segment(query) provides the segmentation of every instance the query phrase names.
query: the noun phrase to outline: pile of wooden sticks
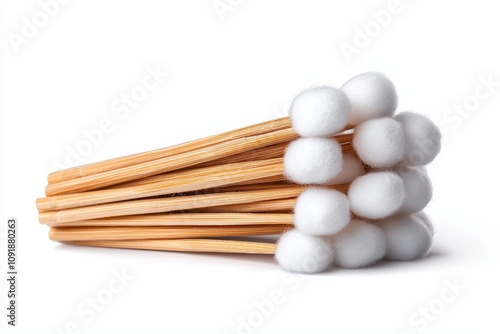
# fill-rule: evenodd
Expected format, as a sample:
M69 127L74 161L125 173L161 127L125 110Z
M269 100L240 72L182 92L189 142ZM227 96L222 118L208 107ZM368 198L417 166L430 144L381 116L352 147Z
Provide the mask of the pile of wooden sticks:
M36 200L40 222L50 227L50 238L55 241L77 245L120 248L196 252L248 253L257 254L274 254L276 243L268 242L242 241L240 237L279 234L293 227L293 209L297 196L304 190L303 186L290 182L283 174L283 158L286 147L299 136L291 128L290 119L286 117L174 146L54 172L49 175L44 197ZM332 137L341 145L343 154L352 153L352 128L347 128ZM334 184L327 187L346 193L349 184Z
M371 265L382 259L404 261L419 259L427 255L432 244L434 229L430 218L422 211L432 199L432 184L424 166L434 160L441 148L441 135L437 126L426 116L408 111L396 113L398 99L393 83L379 72L367 72L351 78L340 89L328 86L317 86L299 93L292 101L288 117L262 123L175 146L55 172L49 175L44 197L37 200L40 222L50 227L50 239L59 242L86 246L191 252L274 254L279 265L288 272L317 273L333 267L357 268ZM277 238L254 238L271 235Z

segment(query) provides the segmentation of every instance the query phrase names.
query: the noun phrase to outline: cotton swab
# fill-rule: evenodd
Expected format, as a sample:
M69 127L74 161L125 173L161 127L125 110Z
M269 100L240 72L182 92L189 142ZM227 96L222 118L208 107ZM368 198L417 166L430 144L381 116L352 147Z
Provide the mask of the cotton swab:
M41 211L58 210L99 204L157 196L171 194L187 192L221 186L261 178L281 175L282 171L282 159L270 159L257 162L246 162L220 166L208 167L181 172L171 175L167 174L157 178L154 182L135 186L113 189L109 189L90 191L74 194L70 194L41 198L37 200L37 208Z
M160 213L171 212L226 205L249 203L268 201L277 199L296 198L304 189L299 186L287 186L268 189L244 191L182 196L150 199L143 199L80 207L56 211L51 211L39 212L38 218L40 223L62 223L79 220L86 220L120 216L136 215L154 213Z
M257 202L278 199L297 197L302 191L302 187L297 186L280 189L263 190L240 192L233 192L195 195L125 201L89 206L75 208L57 211L48 211L39 213L38 218L41 223L60 223L78 220L96 219L109 217L155 213L169 212L232 204L237 204Z
M270 133L251 137L247 137L188 152L133 165L119 169L104 172L88 176L55 183L49 183L46 187L46 196L55 195L92 190L110 186L117 184L167 172L177 170L237 154L243 152L289 141L297 137L291 128ZM347 146L346 151L350 150Z

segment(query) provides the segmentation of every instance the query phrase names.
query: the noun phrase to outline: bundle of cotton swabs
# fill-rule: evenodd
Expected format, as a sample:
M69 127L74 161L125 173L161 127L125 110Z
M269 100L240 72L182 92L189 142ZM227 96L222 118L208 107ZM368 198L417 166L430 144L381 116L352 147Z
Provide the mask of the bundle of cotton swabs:
M408 111L395 114L398 98L392 82L381 73L369 72L352 77L339 89L327 86L319 86L303 91L293 99L288 117L153 151L113 159L50 173L45 191L46 197L37 199L40 223L50 226L50 236L52 240L73 245L167 251L272 254L281 267L288 271L310 273L320 272L333 267L356 268L370 265L380 260L412 260L422 258L429 252L434 231L432 223L422 210L432 198L432 186L424 166L433 160L439 152L441 136L437 127L427 117ZM255 236L279 236L277 240L270 238L256 240Z

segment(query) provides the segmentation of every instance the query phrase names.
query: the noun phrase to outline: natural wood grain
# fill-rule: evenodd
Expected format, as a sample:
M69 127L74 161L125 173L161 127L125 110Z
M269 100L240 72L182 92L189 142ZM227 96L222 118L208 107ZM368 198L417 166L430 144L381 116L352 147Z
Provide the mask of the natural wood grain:
M100 190L46 197L37 199L36 206L40 212L67 209L100 204L164 195L188 192L227 185L251 180L255 178L273 177L282 173L282 159L270 159L257 162L244 162L226 165L208 167L190 170L178 173L172 177L167 174L160 177L156 178L155 182L127 187Z
M56 223L50 222L45 225L52 227L90 227L94 226L107 227L141 226L145 227L150 226L156 227L167 226L226 226L263 225L292 224L293 220L293 215L288 213L234 213L224 212L222 213L182 213L152 214L121 216L98 219L77 221L71 221L63 223Z
M178 239L199 238L214 237L221 238L226 237L245 236L266 235L281 234L286 230L291 228L291 225L271 225L226 226L171 226L137 227L138 226L125 227L54 227L50 229L49 236L51 240L60 242L71 241L132 240L155 239Z
M54 183L105 172L134 165L134 164L141 163L167 157L197 149L218 144L229 141L246 137L258 135L288 128L290 127L290 119L287 117L284 118L268 121L238 129L192 141L160 149L108 160L71 168L55 172L48 175L48 183Z
M159 240L134 240L112 241L81 241L63 242L69 244L83 246L103 247L108 248L121 248L147 250L174 251L181 252L235 253L244 254L274 254L276 247L275 243L270 243L243 241L210 239L161 239Z
M73 193L97 189L117 184L184 168L205 162L270 145L292 140L296 135L292 129L286 129L251 137L247 137L234 140L207 147L200 148L170 156L136 164L91 175L55 183L49 183L46 187L45 191L47 196L69 193Z
M97 219L102 218L120 216L157 213L166 212L170 212L222 205L247 203L297 197L304 189L299 186L292 186L281 189L261 190L242 192L233 192L209 194L171 197L154 199L144 199L88 206L56 211L40 212L38 216L40 223L60 223L81 220Z
M259 213L263 212L270 213L279 213L283 212L287 213L292 212L297 198L286 198L284 199L280 199L265 201L254 202L238 204L225 205L201 208L196 210L197 212L202 213Z

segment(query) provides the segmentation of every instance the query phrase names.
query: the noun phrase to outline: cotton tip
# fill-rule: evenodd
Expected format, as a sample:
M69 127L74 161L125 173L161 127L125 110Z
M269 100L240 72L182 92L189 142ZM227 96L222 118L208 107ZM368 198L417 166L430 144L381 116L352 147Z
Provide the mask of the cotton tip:
M391 117L385 117L381 118L368 120L356 126L352 143L355 150L361 160L372 167L381 168L391 167L403 159L405 151L405 139L402 125Z
M422 115L412 112L403 112L395 116L395 119L401 123L402 125L405 136L405 150L404 159L406 163L414 166L425 165L432 161L440 151L441 147L441 134L437 126L428 118Z
M351 111L349 115L348 124L353 125L357 125L369 119L383 117L389 117L393 115L396 109L398 102L397 94L393 83L383 74L376 72L367 72L353 77L344 84L341 89L345 92L349 99L351 107Z
M351 217L350 206L347 196L340 192L332 189L309 187L298 196L294 209L294 224L296 228L303 233L313 235L326 235L336 233L345 227L349 222Z
M433 224L428 215L423 211L419 211L419 212L412 214L416 217L419 218L422 222L428 229L431 234L431 236L434 236L435 232L435 229Z
M417 217L413 215L397 215L381 221L377 222L377 225L382 228L385 234L387 243L387 253L386 258L392 260L398 260L405 261L417 259L425 256L428 252L432 243L432 237L431 233L425 224Z
M304 273L315 273L323 271L332 266L334 258L334 254L333 250L326 240L320 237L307 235L295 230L290 230L283 234L278 241L275 253L275 259L283 269L291 272Z
M404 185L402 180L396 173L390 172L372 172L359 177L351 183L348 191L348 195L351 205L351 211L357 215L363 217L370 219L381 219L389 216L397 212L400 208L404 199Z
M364 174L364 167L361 161L353 154L343 154L343 163L342 168L338 175L333 178L328 184L330 185L339 184L348 184L358 177Z
M342 168L343 160L341 147L336 140L329 138L310 137L312 138L300 138L294 141L287 147L284 157L284 173L288 179L296 183L303 184L324 184L330 181L339 173Z
M296 133L303 137L314 137L331 136L345 128L349 114L350 108L349 101L345 93L341 90L336 88L325 86L320 86L304 91L295 97L290 108L290 115L292 127Z
M400 169L399 174L402 178L405 190L405 194L403 203L399 212L404 213L414 213L424 209L431 200L433 191L431 181L426 172L425 168L406 167L405 169Z
M352 220L348 226L337 234L332 236L330 240L335 253L335 264L341 267L348 268L355 268L367 266L381 260L386 254L386 242L384 232L378 226L359 220Z

